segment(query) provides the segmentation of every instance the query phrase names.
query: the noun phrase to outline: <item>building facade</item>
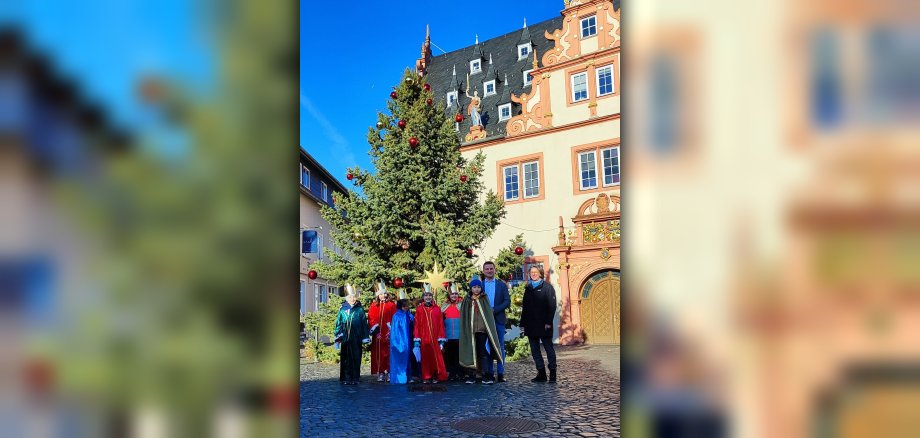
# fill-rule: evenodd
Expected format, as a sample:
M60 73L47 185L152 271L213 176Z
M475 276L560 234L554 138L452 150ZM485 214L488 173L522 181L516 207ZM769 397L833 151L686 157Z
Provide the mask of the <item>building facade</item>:
M326 302L330 295L339 293L340 285L318 276L314 279L310 279L311 265L314 261L323 259L330 251L339 252L332 240L331 227L320 214L321 205L333 205L333 193L347 195L347 190L305 150L300 148L300 199L299 203L300 219L300 256L299 281L300 311L301 315L317 310L320 304Z
M423 75L455 124L464 157L470 158L481 152L485 153L484 184L504 200L507 215L490 239L477 252L482 262L493 257L517 234L523 234L528 247L522 272L511 280L523 278L530 265L541 264L558 294L557 341L564 344L582 343L619 344L620 182L620 48L619 3L599 0L585 1L566 1L561 16L523 28L470 46L432 57L428 35L416 64L418 74Z

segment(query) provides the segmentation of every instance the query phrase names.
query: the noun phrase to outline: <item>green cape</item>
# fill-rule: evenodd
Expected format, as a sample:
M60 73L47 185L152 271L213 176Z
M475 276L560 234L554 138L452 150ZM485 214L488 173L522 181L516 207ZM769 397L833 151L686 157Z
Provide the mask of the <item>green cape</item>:
M461 303L460 316L459 361L462 366L470 368L476 368L475 340L473 332L472 323L473 310L472 305L472 295L467 295ZM487 336L490 344L490 354L493 360L503 361L499 353L497 332L494 320L493 312L485 293L482 293L478 300L478 307L483 314L486 325Z

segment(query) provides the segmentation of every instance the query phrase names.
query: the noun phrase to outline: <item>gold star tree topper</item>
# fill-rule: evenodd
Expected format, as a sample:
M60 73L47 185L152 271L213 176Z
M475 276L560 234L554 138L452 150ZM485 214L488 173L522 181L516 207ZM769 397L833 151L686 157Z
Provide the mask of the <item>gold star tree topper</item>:
M435 261L434 267L432 271L423 271L426 277L419 280L418 281L422 283L426 283L430 284L433 290L442 289L444 288L443 283L448 282L449 278L446 277L445 272L441 270Z

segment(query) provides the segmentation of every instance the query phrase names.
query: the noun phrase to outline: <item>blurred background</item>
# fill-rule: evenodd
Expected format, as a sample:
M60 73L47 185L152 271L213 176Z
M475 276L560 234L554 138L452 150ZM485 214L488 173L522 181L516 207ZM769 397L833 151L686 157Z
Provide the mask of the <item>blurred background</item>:
M909 2L875 1L750 2L653 0L623 3L625 113L623 207L623 436L858 437L916 436L920 423L920 233L920 11ZM296 190L296 2L95 1L78 5L59 2L8 2L0 7L0 377L0 436L290 436L297 433L296 264L297 197Z
M870 1L685 2L656 0L624 3L625 132L623 188L624 310L629 339L624 342L624 436L863 437L914 437L920 429L920 330L920 142L920 31L916 5L910 2Z
M8 2L0 7L0 327L0 436L294 436L297 432L297 362L296 263L297 243L297 55L295 2L185 1L94 1L88 2Z

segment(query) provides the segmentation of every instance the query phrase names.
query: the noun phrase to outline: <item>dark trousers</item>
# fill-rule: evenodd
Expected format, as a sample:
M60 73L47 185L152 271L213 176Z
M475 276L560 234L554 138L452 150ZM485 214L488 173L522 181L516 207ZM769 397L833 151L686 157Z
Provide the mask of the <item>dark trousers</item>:
M475 353L477 358L476 365L476 375L482 376L485 363L489 358L489 353L486 349L486 345L488 341L487 333L474 333L475 349Z
M449 339L445 344L443 352L443 355L446 368L450 376L454 376L460 374L459 355L459 339Z
M541 342L546 352L549 370L555 370L557 366L556 361L556 355L554 350L554 346L552 342L552 336L541 337L533 336L528 336L530 346L532 355L535 365L538 370L544 368L544 363L540 349Z
M419 379L420 375L420 371L421 367L419 361L416 360L415 355L410 347L409 356L409 361L408 372L407 377L410 379L414 377ZM410 346L412 345L410 342Z
M348 342L340 344L340 381L357 381L360 377L360 370L362 354L362 350L360 346L354 346Z

